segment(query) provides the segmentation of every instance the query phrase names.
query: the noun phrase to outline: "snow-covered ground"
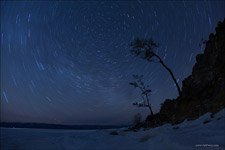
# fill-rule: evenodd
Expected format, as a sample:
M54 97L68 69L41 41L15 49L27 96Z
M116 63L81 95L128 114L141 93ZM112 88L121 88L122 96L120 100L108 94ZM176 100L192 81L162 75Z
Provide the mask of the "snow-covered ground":
M1 150L15 149L16 150L33 150L37 149L56 150L62 150L66 149L77 150L94 150L92 149L109 150L124 149L129 150L133 149L137 150L168 149L173 149L171 150L180 149L209 149L216 150L225 149L225 109L224 109L218 113L212 119L208 113L198 119L194 121L185 121L178 125L172 126L169 124L156 128L143 131L143 130L136 132L125 132L121 129L118 129L119 135L110 135L109 133L114 130L58 130L36 129L13 129L1 128Z

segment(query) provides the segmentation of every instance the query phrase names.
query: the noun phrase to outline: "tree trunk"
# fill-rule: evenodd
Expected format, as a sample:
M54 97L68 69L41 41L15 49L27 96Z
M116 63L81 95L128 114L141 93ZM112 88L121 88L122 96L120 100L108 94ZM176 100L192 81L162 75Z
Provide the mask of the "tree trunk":
M148 105L148 107L150 111L151 115L153 115L153 110L152 112L151 106L149 101L148 94L145 94ZM144 91L140 86L139 88L142 92L143 94Z
M146 93L146 97L148 105L151 115L152 116L153 116L153 112L151 108L151 104L150 106L148 95Z
M151 116L153 116L154 115L152 109L151 110L151 105L149 105L150 113L151 111Z
M172 78L177 88L179 96L181 96L181 90L178 83L177 82L177 81L171 69L165 65L165 64L162 60L158 55L154 54L159 60L159 61L166 70L168 71Z

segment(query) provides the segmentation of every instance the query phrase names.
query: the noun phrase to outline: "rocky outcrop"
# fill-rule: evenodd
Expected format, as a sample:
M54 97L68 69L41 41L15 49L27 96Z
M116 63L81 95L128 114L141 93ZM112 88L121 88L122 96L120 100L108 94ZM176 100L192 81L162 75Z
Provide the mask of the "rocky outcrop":
M225 19L223 22L219 22L216 28L216 34L209 34L209 39L205 43L205 47L204 54L198 54L196 57L196 63L193 68L192 74L185 79L182 83L182 92L181 96L176 99L172 100L167 99L161 106L160 112L152 116L148 116L143 126L144 127L155 127L167 123L178 124L186 119L191 120L196 119L200 116L208 112L212 112L214 113L220 110L225 107Z

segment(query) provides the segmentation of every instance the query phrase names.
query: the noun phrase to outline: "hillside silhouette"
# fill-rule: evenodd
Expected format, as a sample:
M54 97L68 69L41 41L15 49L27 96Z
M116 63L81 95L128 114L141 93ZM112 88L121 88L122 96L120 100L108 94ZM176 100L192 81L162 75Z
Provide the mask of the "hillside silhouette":
M160 126L166 123L177 124L182 122L186 119L189 120L193 120L198 118L204 114L208 112L216 113L225 107L225 45L225 18L223 22L219 22L216 28L216 34L211 33L208 40L204 42L205 46L204 54L198 54L196 57L196 62L192 70L192 74L182 81L182 90L180 95L175 99L167 99L161 104L161 108L159 112L153 115L149 115L145 121L132 129L144 127L148 128Z

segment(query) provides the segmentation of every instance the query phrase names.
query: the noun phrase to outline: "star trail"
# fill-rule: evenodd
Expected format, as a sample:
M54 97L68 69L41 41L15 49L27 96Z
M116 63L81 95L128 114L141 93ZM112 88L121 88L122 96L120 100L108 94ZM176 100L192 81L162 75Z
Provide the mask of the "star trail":
M148 110L136 108L131 105L133 101L140 99L139 93L128 84L132 79L132 74L143 74L146 82L152 90L151 101L154 113L158 111L162 102L167 98L175 98L178 94L171 78L165 70L158 63L149 63L141 59L131 56L129 44L135 37L146 38L152 37L159 45L157 52L173 71L180 85L185 77L191 74L192 68L195 62L195 57L198 53L202 53L204 49L203 41L207 39L209 34L214 31L218 21L223 20L225 1L178 1L174 2L170 1L158 2L137 0L139 1L86 1L68 2L46 1L38 2L26 1L22 2L12 1L1 1L1 120L11 122L36 122L70 124L129 124L132 120L135 113L139 112L146 116Z

